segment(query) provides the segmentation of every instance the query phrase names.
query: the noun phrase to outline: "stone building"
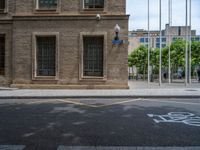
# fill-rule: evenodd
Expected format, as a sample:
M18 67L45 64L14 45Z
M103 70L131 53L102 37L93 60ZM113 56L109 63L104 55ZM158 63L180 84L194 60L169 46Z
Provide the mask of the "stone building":
M191 40L194 41L200 41L200 36L197 36L196 34L196 30L191 30L192 29L188 26L189 27L183 26L170 26L167 24L166 23L165 29L161 31L162 37L161 42L162 47L164 47L168 45L168 43L170 43L174 41L178 38L186 39L186 35L187 31L189 36L190 32L191 31ZM138 30L129 32L129 48L128 53L130 54L133 50L137 48L142 44L148 46L148 32L147 30L139 29ZM154 49L160 47L160 31L158 30L150 30L150 47Z
M0 85L8 85L12 87L27 88L88 88L128 88L128 83L127 78L128 74L127 67L127 62L128 44L121 44L113 45L112 42L115 36L114 28L117 23L121 28L120 35L128 35L128 15L126 15L126 0L0 0ZM123 40L128 40L127 37L119 37Z

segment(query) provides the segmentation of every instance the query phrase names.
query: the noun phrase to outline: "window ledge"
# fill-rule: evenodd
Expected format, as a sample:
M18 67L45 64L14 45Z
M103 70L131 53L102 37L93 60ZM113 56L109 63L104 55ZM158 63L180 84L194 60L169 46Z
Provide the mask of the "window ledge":
M38 14L42 14L40 13L45 14L53 14L51 13L55 14L59 14L59 11L56 9L35 9L35 13Z
M106 11L102 10L96 10L98 9L91 10L87 9L83 9L83 10L79 12L82 14L106 14Z
M7 14L7 11L5 10L0 10L0 14Z
M53 77L47 76L37 76L32 79L33 80L37 80L35 81L42 80L46 80L57 81L58 80L56 76L51 76Z
M99 77L89 76L85 76L80 79L78 80L83 81L99 82L105 82L106 80L106 78L104 77Z

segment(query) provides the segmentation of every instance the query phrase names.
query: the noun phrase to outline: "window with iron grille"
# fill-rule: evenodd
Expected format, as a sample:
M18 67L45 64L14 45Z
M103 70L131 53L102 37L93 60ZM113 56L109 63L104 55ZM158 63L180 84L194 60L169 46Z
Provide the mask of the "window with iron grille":
M59 0L38 0L38 8L41 9L56 9L57 7L57 1Z
M5 73L5 36L4 35L0 35L0 75L4 75Z
M4 11L5 9L5 0L0 0L0 12Z
M84 76L91 76L102 77L103 75L103 45L104 45L103 41L103 37L85 37L83 38L84 46L83 59L84 65L83 70Z
M36 54L37 60L37 76L55 76L55 71L56 47L56 37L37 37L37 56Z
M84 0L84 9L103 9L104 7L104 0Z

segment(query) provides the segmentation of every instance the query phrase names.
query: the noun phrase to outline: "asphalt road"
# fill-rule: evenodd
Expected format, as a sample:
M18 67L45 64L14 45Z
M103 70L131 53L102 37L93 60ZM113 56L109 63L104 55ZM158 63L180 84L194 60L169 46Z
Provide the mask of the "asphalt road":
M11 150L19 150L23 149L28 150L55 150L64 146L115 146L134 147L138 146L145 147L158 147L175 146L179 147L188 146L200 146L200 99L51 99L21 99L13 100L0 100L0 149L3 150L6 146L11 147L16 147Z

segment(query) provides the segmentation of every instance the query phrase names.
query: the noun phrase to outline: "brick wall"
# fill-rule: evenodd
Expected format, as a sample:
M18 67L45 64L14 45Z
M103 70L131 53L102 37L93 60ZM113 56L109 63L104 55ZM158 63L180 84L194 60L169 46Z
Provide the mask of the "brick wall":
M59 33L59 79L56 83L60 84L118 84L127 85L127 45L125 44L118 46L113 47L112 42L114 36L113 29L116 23L120 25L122 29L122 35L127 34L128 29L127 20L101 20L100 22L96 21L94 16L94 19L88 20L87 19L83 20L76 19L72 20L71 19L52 20L32 21L14 21L14 29L13 35L15 39L16 39L14 43L15 59L14 84L40 83L37 81L33 81L32 78L32 40L32 34L35 32L42 32L46 33L57 32ZM79 82L79 42L80 32L84 32L106 32L108 36L107 45L107 80L102 83L96 83L94 80L86 82Z
M113 0L105 1L105 8L103 12L89 12L83 11L81 1L79 0L60 0L59 13L41 13L35 11L35 0L11 0L8 5L8 12L4 14L0 14L0 32L6 33L6 75L0 77L0 85L5 84L20 85L24 84L28 85L37 84L47 84L70 85L110 85L111 88L119 87L120 88L128 88L127 79L128 74L127 69L127 55L128 51L127 44L123 44L118 46L113 46L112 41L114 37L114 25L119 24L121 28L121 39L128 40L124 35L128 35L128 17L125 13L125 0ZM106 80L102 81L94 80L88 80L80 81L80 76L79 72L80 66L80 32L91 32L89 33L103 32L107 34L106 65ZM54 80L50 81L46 80L33 80L33 67L34 63L33 54L33 33L51 33L53 32L59 33L58 66L59 67L58 74L58 80ZM101 13L101 21L96 20L96 13Z

